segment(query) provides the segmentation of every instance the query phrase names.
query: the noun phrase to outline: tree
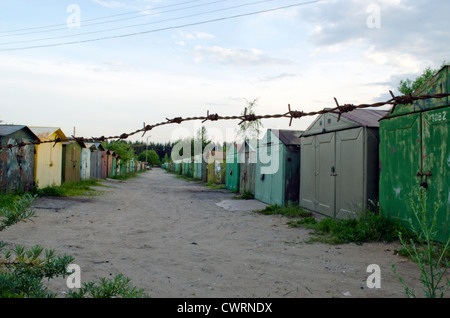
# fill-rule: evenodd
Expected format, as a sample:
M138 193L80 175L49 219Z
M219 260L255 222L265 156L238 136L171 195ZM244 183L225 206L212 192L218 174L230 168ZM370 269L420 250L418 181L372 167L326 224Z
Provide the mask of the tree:
M403 80L400 81L398 89L401 93L405 95L409 95L416 91L418 89L425 83L433 77L439 70L440 69L432 69L431 67L427 67L422 73L422 74L413 80L409 79ZM442 64L441 68L444 66L448 64L445 60Z
M101 145L105 148L115 152L119 157L121 160L126 161L136 157L133 147L131 145L124 141L115 141L111 142L105 142Z
M169 163L173 160L168 156L167 152L164 156L163 160L161 161L164 163Z
M263 126L260 119L252 121L244 121L239 127L236 132L238 137L243 140L252 139L258 139L262 131ZM244 114L251 115L255 115L254 109L257 105L257 98L252 101L245 100L247 104L246 108L246 112L241 113L242 117Z
M152 165L155 164L159 165L160 163L160 159L158 155L155 150L151 149L153 150L148 150L143 152L139 154L138 159L138 160L143 162L147 162Z
M202 126L202 127L198 129L196 139L197 142L201 142L202 147L201 150L203 154L203 151L208 144L211 143L211 139L210 141L207 132L206 127Z

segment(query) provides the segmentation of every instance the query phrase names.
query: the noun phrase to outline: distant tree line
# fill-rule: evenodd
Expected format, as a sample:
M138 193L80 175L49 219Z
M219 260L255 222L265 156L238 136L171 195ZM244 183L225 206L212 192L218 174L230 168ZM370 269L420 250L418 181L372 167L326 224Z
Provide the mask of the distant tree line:
M111 150L118 154L121 159L126 160L133 158L140 161L146 161L152 164L158 164L169 161L172 149L174 143L166 142L168 143L158 143L150 142L147 147L146 142L138 141L133 142L121 140L123 141L106 141L101 144L107 149Z
M149 142L148 147L145 142L140 141L136 141L132 143L130 141L130 145L138 156L142 154L144 154L144 160L141 161L145 161L145 153L148 149L150 155L150 151L152 150L157 154L159 161L159 162L163 162L165 157L171 158L170 157L171 153L174 143L170 142L162 143Z

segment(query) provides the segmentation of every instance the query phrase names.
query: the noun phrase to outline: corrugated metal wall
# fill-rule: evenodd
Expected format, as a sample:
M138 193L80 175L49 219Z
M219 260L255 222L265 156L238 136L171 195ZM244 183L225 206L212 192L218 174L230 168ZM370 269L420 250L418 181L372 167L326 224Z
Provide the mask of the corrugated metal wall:
M8 150L4 150L0 151L0 190L5 191L27 191L34 187L34 179L35 157L34 153L35 149L35 145L28 145L24 147L15 147ZM18 131L10 136L5 136L5 138L0 138L0 144L17 144L17 142L22 142L34 141L31 137L22 131Z

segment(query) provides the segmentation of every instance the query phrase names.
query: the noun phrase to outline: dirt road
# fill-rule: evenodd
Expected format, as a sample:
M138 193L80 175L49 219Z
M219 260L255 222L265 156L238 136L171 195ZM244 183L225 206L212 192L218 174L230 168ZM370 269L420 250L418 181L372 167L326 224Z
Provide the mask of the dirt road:
M98 187L102 194L90 199L39 198L34 204L37 217L33 222L20 223L0 233L0 240L31 246L37 244L74 256L76 264L80 266L82 282L122 273L131 278L133 285L145 289L146 294L154 298L196 297L272 297L311 297L320 298L343 297L378 297L382 298L405 297L404 289L392 271L392 264L397 263L399 272L409 284L420 290L419 275L416 265L404 258L393 254L398 244L331 245L316 243L312 244L304 243L309 237L308 231L300 228L291 228L286 225L287 219L277 216L266 216L250 211L265 206L258 201L230 200L235 195L226 190L210 190L202 184L185 181L157 168L126 181L107 180L102 183L108 187ZM381 270L381 288L368 288L367 283L368 275L367 266L377 264ZM67 291L65 279L60 278L51 282L51 288L58 292Z

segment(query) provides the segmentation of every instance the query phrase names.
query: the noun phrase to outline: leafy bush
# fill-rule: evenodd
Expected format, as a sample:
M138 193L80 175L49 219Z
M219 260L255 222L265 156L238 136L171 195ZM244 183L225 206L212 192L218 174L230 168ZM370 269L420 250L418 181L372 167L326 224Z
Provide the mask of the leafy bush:
M67 271L68 265L74 261L74 257L67 255L56 255L54 250L49 250L37 245L30 248L26 248L22 245L16 244L13 249L6 249L6 243L0 241L0 298L47 298L58 296L41 283L45 279L49 280L60 276L64 277L71 274ZM125 298L132 297L141 297L145 296L142 290L130 285L130 279L119 273L112 281L102 278L97 282L89 282L77 291L69 291L68 296L77 298L86 297L121 297ZM0 231L4 230L8 227L21 221L25 221L35 216L31 208L31 205L36 196L30 194L26 194L22 196L17 196L12 202L10 198L1 200L2 206L0 209Z
M143 290L130 285L130 279L122 274L117 274L114 278L110 280L105 278L100 278L98 282L92 282L84 283L82 287L77 291L70 291L67 297L74 298L111 298L115 297L130 298L138 298L145 297Z
M55 297L56 295L48 290L42 283L43 279L51 279L58 276L67 276L66 267L73 261L73 257L65 255L56 256L53 250L45 250L39 245L26 249L20 245L16 245L13 250L4 250L5 243L1 243L0 248L2 254L0 257L0 297L5 298L20 298L24 297L35 298L42 298Z

